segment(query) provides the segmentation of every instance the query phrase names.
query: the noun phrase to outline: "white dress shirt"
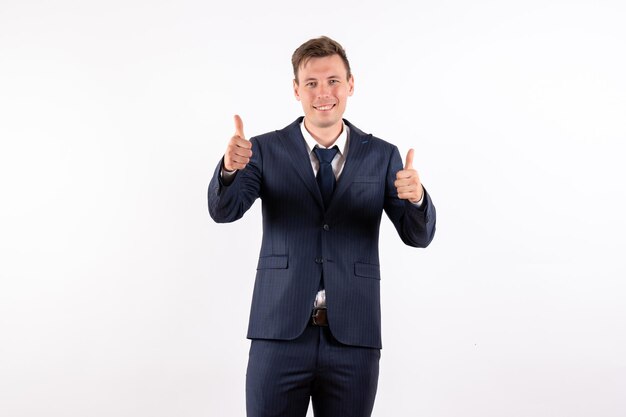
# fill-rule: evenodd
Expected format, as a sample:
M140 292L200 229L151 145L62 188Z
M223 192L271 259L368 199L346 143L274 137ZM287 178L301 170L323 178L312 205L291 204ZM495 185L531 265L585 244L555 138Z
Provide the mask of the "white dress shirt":
M344 123L341 133L333 143L329 147L325 147L319 144L307 130L303 121L300 125L300 128L303 135L315 177L319 170L319 162L313 150L316 146L323 149L328 149L337 146L339 151L337 153L331 163L335 179L338 180L344 166L349 146L349 128Z

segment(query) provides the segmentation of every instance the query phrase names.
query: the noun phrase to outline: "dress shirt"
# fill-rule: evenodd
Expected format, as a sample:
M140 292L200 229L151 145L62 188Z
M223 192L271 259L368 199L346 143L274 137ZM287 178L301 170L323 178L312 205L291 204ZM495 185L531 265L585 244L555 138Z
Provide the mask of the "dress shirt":
M300 124L301 131L304 138L314 175L316 177L319 170L319 162L313 150L316 146L323 149L329 149L336 145L339 150L332 161L331 164L335 178L338 181L344 166L349 146L349 127L344 123L341 133L331 145L327 147L320 145L307 130L304 121Z

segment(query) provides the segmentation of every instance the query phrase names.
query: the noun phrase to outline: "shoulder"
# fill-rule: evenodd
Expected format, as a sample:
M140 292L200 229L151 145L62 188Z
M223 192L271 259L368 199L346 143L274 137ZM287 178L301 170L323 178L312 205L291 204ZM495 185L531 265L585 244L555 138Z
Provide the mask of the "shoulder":
M265 133L252 137L250 141L254 140L258 142L260 146L266 145L270 145L277 142L281 138L287 137L300 134L300 123L302 120L302 116L287 126L281 129Z
M278 132L279 131L272 131L255 136L250 139L252 141L256 140L260 144L267 144L267 143L277 139L279 137Z
M363 142L368 142L372 148L385 153L394 153L392 152L398 148L395 145L372 134L366 133L351 123L344 119L345 123L349 127L351 140L354 139Z

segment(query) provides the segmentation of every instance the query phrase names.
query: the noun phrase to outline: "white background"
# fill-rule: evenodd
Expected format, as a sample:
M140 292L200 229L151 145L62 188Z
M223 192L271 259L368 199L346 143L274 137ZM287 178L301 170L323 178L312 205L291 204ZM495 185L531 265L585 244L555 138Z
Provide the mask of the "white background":
M241 113L248 137L286 126L302 113L291 92L291 54L304 40L324 34L339 40L348 51L357 84L344 117L363 129L398 145L403 156L410 146L416 149L415 164L438 209L438 230L433 244L423 251L405 247L385 217L381 232L383 339L380 382L373 416L478 417L622 417L626 412L626 329L624 147L626 136L626 7L622 1L457 1L389 3L378 1L322 2L101 1L0 1L0 416L132 417L243 416L245 371L249 344L245 335L261 232L259 201L239 222L222 226L211 222L206 207L206 187L234 129L232 114Z

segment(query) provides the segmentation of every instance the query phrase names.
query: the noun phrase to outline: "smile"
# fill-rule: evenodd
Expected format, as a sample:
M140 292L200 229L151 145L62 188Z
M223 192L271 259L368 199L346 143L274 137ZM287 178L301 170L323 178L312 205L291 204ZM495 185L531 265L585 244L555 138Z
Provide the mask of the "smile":
M313 106L316 110L321 111L328 111L334 108L336 104L326 104L328 105L317 106Z

